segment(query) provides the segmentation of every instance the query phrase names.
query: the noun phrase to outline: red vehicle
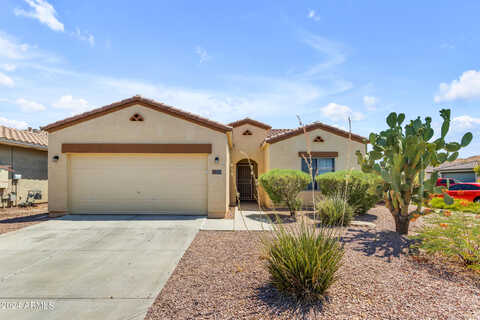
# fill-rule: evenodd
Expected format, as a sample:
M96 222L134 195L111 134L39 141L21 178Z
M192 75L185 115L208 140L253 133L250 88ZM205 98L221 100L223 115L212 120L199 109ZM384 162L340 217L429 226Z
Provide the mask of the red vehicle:
M449 189L445 192L455 199L464 199L470 201L476 202L480 202L480 183L457 183L452 186L451 185Z
M450 187L456 184L461 183L461 182L452 178L438 178L436 184L436 186L442 186L447 187L447 182L448 180L449 184Z

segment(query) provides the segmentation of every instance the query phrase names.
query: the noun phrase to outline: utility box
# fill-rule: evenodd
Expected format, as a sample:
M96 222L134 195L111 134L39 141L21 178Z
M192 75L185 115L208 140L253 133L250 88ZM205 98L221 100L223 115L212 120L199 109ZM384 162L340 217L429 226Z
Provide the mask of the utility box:
M8 176L8 170L0 168L0 189L4 189L8 188L8 181L9 183Z

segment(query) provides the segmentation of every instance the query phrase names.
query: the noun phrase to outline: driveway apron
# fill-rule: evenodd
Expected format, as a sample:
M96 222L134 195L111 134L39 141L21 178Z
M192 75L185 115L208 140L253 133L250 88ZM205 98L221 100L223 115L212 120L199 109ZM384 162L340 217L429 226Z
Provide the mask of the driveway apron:
M69 215L58 219L52 220L13 232L0 235L0 319L142 319L197 233L206 218L195 216L139 215Z

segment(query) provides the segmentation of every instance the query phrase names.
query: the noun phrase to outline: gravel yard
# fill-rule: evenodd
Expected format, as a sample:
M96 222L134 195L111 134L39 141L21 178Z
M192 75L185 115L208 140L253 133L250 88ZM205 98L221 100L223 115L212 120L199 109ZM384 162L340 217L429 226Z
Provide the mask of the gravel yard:
M35 207L22 208L18 207L0 209L0 234L16 230L44 221L48 220L48 204L40 204Z
M194 240L147 314L146 319L480 319L480 278L472 273L459 271L458 267L416 259L406 255L408 244L406 240L395 233L390 213L384 207L378 206L362 218L376 224L376 229L358 228L349 228L344 237L346 252L338 280L331 288L324 302L311 306L296 306L294 302L281 298L277 291L269 285L268 274L263 267L257 240L260 233L241 231L233 232L211 231L201 231ZM421 223L419 219L412 227Z

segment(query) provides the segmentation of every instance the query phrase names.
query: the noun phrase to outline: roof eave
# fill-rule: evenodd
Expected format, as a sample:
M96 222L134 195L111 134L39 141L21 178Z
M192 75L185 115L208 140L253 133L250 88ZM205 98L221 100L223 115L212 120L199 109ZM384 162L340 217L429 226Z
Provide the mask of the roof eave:
M21 142L13 140L4 139L0 138L0 144L4 145L13 146L19 147L26 148L34 149L42 151L48 151L48 146L40 145L31 143Z
M249 124L263 129L268 130L272 129L272 127L271 126L253 119L247 118L246 118L233 122L232 122L227 125L233 127L237 127L241 126L245 124Z
M150 108L157 111L166 113L167 114L211 129L217 131L224 133L232 131L232 127L221 124L207 119L155 101L143 98L138 96L133 97L101 107L82 114L64 119L41 127L41 129L51 133L98 117L135 105L139 105Z
M306 131L308 132L313 131L318 129L323 130L350 140L350 138L354 141L365 144L368 144L369 142L367 138L354 134L352 134L343 130L339 129L326 125L322 123L314 123L303 127L298 128L287 132L265 139L265 142L271 144L286 140L302 134Z

